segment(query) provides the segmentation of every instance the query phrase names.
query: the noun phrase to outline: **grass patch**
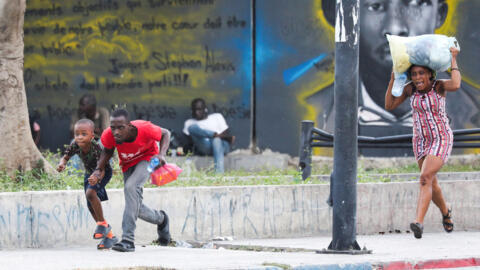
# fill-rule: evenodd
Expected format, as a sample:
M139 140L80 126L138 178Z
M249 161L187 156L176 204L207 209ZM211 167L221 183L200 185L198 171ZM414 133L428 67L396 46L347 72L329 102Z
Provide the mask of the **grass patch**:
M83 170L76 170L69 162L65 170L61 173L50 175L40 170L35 169L30 171L24 172L17 171L14 178L9 177L4 171L0 171L0 192L36 191L47 190L83 190L84 172ZM114 162L115 166L112 178L107 186L109 188L123 188L123 180L120 169L117 162ZM51 165L56 168L61 156L60 152L56 153L49 151L45 151L41 153Z
M360 173L377 174L388 174L411 173L419 173L419 169L417 163L413 162L412 163L404 166L394 167L389 168L369 169L368 171L360 167L356 170ZM447 162L442 168L440 172L461 172L480 171L480 162L473 164L450 164Z
M215 174L209 170L205 171L185 170L179 179L159 188L168 187L222 186L255 185L283 185L314 184L327 183L317 178L312 177L302 182L300 172L292 168L284 170L266 170L254 173L246 171L229 171L222 175ZM38 170L34 170L27 172L17 172L13 179L4 172L0 170L0 192L36 191L41 190L83 190L84 171L75 170L69 163L64 172L54 175L50 175ZM357 170L358 179L360 183L373 182L389 182L392 180L385 176L377 176L380 174L390 175L388 174L418 173L418 168L412 157L412 163L405 166L393 167L395 168L371 169L367 170L359 166ZM117 188L123 188L123 176L117 160L112 161L113 173L112 178L107 186L108 189ZM446 164L440 172L459 172L480 171L480 163L465 165ZM54 153L46 150L43 154L47 161L55 168L61 156L60 152ZM313 168L312 175L330 175L331 171L326 165L320 168ZM157 187L147 182L146 187Z

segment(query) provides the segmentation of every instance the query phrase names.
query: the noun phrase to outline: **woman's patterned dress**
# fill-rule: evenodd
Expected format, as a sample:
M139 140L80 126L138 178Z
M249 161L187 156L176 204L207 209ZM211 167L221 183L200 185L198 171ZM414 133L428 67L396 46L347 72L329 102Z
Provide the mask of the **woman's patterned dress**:
M423 93L415 91L410 98L410 102L413 112L413 139L412 137L413 150L417 161L429 154L430 155L440 157L444 163L447 161L452 149L453 143L453 134L449 124L445 108L445 97L442 96L435 91L436 80L434 82L431 89L427 92Z

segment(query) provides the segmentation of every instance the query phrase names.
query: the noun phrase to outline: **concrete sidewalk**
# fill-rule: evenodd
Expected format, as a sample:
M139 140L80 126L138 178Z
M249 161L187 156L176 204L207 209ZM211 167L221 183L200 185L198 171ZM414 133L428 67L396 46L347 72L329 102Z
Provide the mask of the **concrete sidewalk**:
M451 234L443 233L426 233L421 240L415 239L411 233L361 236L356 237L360 246L373 250L373 254L361 255L346 255L316 254L313 250L320 250L327 247L331 240L331 236L288 239L267 239L214 242L219 245L228 245L241 246L248 250L248 245L307 249L307 251L285 252L272 252L203 248L193 248L163 247L137 244L135 253L120 253L113 251L97 251L94 246L88 247L84 246L56 249L32 249L4 250L0 251L0 269L161 269L165 268L172 269L373 269L456 268L469 269L475 266L480 267L480 232L455 232Z

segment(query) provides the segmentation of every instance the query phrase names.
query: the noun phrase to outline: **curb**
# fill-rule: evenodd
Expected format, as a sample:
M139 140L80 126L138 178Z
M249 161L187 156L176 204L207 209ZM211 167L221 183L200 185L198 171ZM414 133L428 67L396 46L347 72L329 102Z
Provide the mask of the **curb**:
M322 265L314 266L316 265L308 266L302 266L294 267L291 269L298 270L366 270L373 269L371 264L369 263L357 263L355 264L340 264L326 265Z
M355 264L342 264L320 265L306 265L289 268L274 266L254 267L250 268L246 268L246 269L251 270L283 270L287 269L296 270L367 270L374 269L370 263L357 263Z
M480 266L480 257L476 258L451 259L430 260L414 262L405 261L389 262L390 263L373 264L373 269L395 270L406 269L429 269L450 268L469 267Z
M444 259L420 261L400 261L381 263L367 263L345 264L317 265L308 265L292 267L286 269L299 270L365 270L370 269L393 270L423 269L433 269L450 268L473 267L480 266L480 257L478 258L448 259ZM259 267L247 268L250 270L282 270L286 268L274 266L265 266L263 267Z

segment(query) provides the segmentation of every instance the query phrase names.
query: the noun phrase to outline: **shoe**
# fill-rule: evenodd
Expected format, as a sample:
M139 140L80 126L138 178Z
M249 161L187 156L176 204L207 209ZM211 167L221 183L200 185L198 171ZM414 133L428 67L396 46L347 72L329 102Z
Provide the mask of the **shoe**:
M106 237L111 230L111 226L109 225L106 227L102 225L97 225L97 226L93 235L93 239L101 239Z
M450 209L448 209L448 211L446 215L443 215L443 219L442 222L444 229L447 233L451 233L453 231L454 227L454 226L453 222L448 222L448 220L452 220L452 213L451 215L452 210Z
M120 242L116 243L112 246L112 250L113 250L121 252L131 252L135 251L135 246L133 242L123 239Z
M107 237L103 238L101 242L97 245L97 249L101 250L105 249L109 249L113 247L112 246L118 242L118 238L115 236L111 237L113 238L109 238Z
M158 241L158 243L162 246L166 246L170 243L171 239L171 236L169 230L169 219L167 214L162 210L159 211L162 212L164 216L164 220L162 223L162 224L157 225Z
M423 225L419 223L411 223L410 226L411 229L414 233L414 237L418 239L422 238L423 230Z

